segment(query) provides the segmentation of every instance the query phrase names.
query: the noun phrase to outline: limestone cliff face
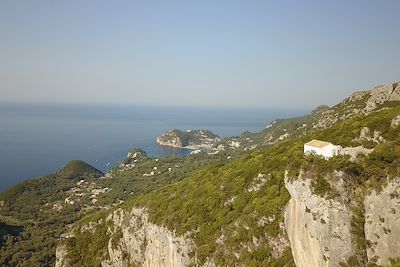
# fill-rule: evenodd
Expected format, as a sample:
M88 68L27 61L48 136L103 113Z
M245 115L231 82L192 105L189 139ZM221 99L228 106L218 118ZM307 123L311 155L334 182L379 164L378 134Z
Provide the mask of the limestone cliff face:
M371 247L367 249L368 261L377 260L377 264L387 266L389 258L400 257L400 179L396 179L388 183L386 187L380 192L373 191L371 194L367 195L364 202L365 204L366 217L365 230L366 239L371 242Z
M294 259L297 267L322 266L339 266L339 262L345 262L347 258L353 254L354 250L351 233L351 219L352 215L350 210L342 200L338 199L326 199L314 194L311 190L311 180L306 177L301 177L294 181L285 180L286 187L292 198L289 202L285 214L285 223L286 229L290 242Z
M108 245L109 260L103 261L101 266L118 267L129 266L130 263L134 263L140 266L172 266L177 267L184 266L188 266L191 262L189 254L192 249L192 242L188 239L178 236L166 229L150 222L147 215L143 209L139 209L133 208L130 213L126 213L124 210L120 209L111 214L107 219L112 221L114 226L122 233L122 237L113 244L111 238Z
M163 146L167 146L179 148L182 148L187 146L187 142L184 141L180 138L171 130L157 137L156 142L157 143Z
M177 236L172 232L162 227L156 225L150 222L147 214L144 209L133 208L129 213L122 209L118 209L109 215L106 220L111 223L109 228L110 236L107 247L107 255L104 255L104 259L100 265L104 267L119 267L140 266L149 267L154 266L177 267L189 266L192 262L189 256L193 246L192 241L188 238ZM65 267L70 266L68 260L68 253L62 242L58 245L57 252L57 259L56 267Z
M354 237L352 236L351 221L353 215L344 191L339 188L342 196L331 199L323 198L312 192L311 179L302 172L299 177L291 181L286 176L285 183L286 187L292 197L288 204L285 214L285 225L295 262L297 267L316 266L339 266L339 262L346 262L349 257L354 255L355 251ZM365 196L364 202L365 214L365 222L364 226L365 238L368 242L366 253L368 262L376 263L381 266L388 266L390 258L400 258L400 177L392 180L379 192L374 190ZM336 172L336 177L340 179L340 173Z
M347 196L343 181L347 178L340 172L333 172L326 180L335 181L333 187L341 194L332 198L322 197L313 192L312 176L307 173L301 172L299 176L292 179L285 174L285 185L291 196L284 215L285 228L295 263L297 267L318 267L339 266L357 253L354 242L351 223L353 214L349 204L350 195ZM105 267L154 266L178 267L189 266L197 266L195 246L189 235L179 236L165 228L151 222L145 209L141 208L133 208L130 210L118 209L109 214L104 220L108 223L108 238L106 253L102 256L101 266ZM400 177L390 181L380 192L374 191L370 192L361 203L365 209L365 239L372 245L367 247L366 253L368 262L375 262L380 265L387 266L389 258L400 257ZM57 248L56 257L56 267L71 267L68 257L68 253L64 242L60 242ZM97 222L92 222L80 228L86 231L94 231ZM203 267L216 266L211 258ZM63 236L67 239L74 235L73 229Z
M63 244L59 244L56 249L56 258L55 267L64 267L71 266L71 265L67 257L67 253L68 253L65 245Z

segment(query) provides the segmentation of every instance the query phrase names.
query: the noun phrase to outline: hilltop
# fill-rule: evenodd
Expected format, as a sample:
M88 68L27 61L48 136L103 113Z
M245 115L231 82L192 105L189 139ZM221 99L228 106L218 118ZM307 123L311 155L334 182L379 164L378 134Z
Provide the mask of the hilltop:
M239 136L227 138L222 140L213 147L223 147L227 150L241 150L250 151L268 145L273 145L287 139L300 137L308 133L316 132L327 128L337 123L350 118L356 115L367 115L373 112L386 107L395 106L400 99L400 87L399 82L377 86L369 90L356 92L333 107L329 107L325 105L320 106L315 109L309 114L299 117L287 119L277 119L271 122L259 133L252 133L246 132Z
M59 173L58 171L58 175L66 177L72 177L70 178L76 177L74 178L79 177L83 175L88 175L88 174L99 177L103 175L103 174L104 173L97 169L83 161L79 160L71 160Z

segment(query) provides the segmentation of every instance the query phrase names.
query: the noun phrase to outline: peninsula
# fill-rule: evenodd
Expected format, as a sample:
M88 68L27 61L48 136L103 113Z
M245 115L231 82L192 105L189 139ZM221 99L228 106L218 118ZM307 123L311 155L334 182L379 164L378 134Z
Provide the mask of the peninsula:
M202 148L211 149L215 144L221 140L219 136L208 130L189 130L183 131L176 129L171 129L157 137L156 141L159 145L180 148L197 149Z

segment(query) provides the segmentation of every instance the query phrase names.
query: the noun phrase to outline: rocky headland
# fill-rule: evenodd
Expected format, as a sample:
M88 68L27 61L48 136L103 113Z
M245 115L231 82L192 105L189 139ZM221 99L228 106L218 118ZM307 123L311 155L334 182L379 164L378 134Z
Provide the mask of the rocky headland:
M203 148L208 149L212 149L216 143L222 139L219 136L208 130L201 130L203 129L195 130L191 130L183 131L176 129L171 129L157 137L156 141L159 145L180 148L196 149Z

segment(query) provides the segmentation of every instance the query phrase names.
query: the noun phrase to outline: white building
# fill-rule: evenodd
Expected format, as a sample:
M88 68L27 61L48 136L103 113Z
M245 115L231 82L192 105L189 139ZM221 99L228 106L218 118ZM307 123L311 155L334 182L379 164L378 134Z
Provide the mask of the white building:
M326 158L329 158L339 154L340 150L341 147L339 146L334 145L331 143L314 139L305 144L304 145L304 154L309 154L313 153L317 155L320 155Z

